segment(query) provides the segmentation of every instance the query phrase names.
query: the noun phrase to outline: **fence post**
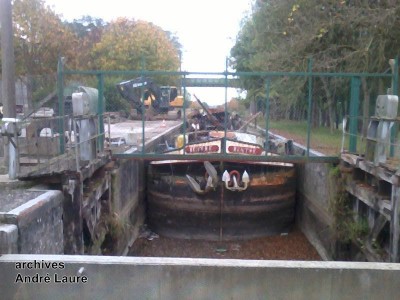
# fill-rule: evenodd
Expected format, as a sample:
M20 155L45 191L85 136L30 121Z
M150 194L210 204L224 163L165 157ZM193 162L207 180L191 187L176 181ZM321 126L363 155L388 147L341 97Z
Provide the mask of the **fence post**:
M270 86L271 82L270 78L268 78L265 85L266 100L265 105L265 128L266 132L265 141L265 146L266 156L269 149L269 123L270 105L270 100L269 96L270 92Z
M310 57L308 60L308 74L309 72L308 79L308 102L307 129L307 145L306 156L309 157L310 144L311 132L312 109L312 93L313 95L312 87L312 83L313 79L312 74L312 60Z
M141 89L140 92L141 96L140 101L142 101L142 106L141 110L142 110L141 116L142 128L142 147L141 152L144 157L145 153L145 120L147 113L150 117L150 115L145 107L144 102L144 88L142 84L140 88ZM146 62L144 57L142 55L141 60L141 70L140 74L141 78L144 78L144 70ZM148 109L151 111L152 109L152 101L151 101Z
M393 95L397 95L398 97L398 83L399 79L398 68L398 57L396 57L394 61L394 65L392 67L392 79L391 90ZM390 157L393 157L395 154L395 146L394 146L397 141L397 136L399 129L399 125L396 121L395 123L391 130L390 145ZM398 108L397 116L399 116L399 110Z
M183 84L181 84L181 88L183 86L183 126L183 149L187 148L186 147L187 126L186 119L186 115L187 103L186 99L187 95L186 84L186 73L184 73L183 76ZM181 78L182 78L182 74L180 74ZM183 150L183 154L184 152L186 150ZM181 80L182 83L182 79Z
M225 67L225 83L224 81L225 87L225 105L224 124L224 134L225 140L224 138L223 152L221 153L226 154L226 147L227 141L226 143L227 137L228 118L228 103L227 105L228 98L227 94L228 88L228 58L226 58Z
M104 149L104 97L104 74L102 73L98 75L98 108L97 106L98 114L98 130L97 147L98 151L102 152Z
M59 117L58 121L59 129L60 154L64 154L65 150L65 143L64 136L65 132L64 127L64 89L63 58L59 57L58 61L57 70L57 89L58 101Z
M357 151L357 144L358 122L359 100L361 81L359 77L352 77L351 82L351 91L350 104L349 119L350 117L349 124L349 132L350 136L349 141L349 151L353 153Z

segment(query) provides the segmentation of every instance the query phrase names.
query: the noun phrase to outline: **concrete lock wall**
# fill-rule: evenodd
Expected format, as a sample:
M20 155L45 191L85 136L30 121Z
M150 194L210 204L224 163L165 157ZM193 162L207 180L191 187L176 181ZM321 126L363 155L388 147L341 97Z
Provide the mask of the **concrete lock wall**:
M16 225L12 224L0 224L0 255L5 254L18 253L18 228Z
M114 248L114 254L118 255L121 254L126 255L131 245L137 237L141 226L143 225L145 218L145 212L144 195L145 183L144 178L145 174L143 162L132 160L119 160L118 165L111 174L112 181L111 206L111 210L119 229L115 232L116 238L113 246Z
M63 197L61 192L57 191L43 191L43 193L35 198L7 212L0 212L0 229L0 253L34 253L63 254L63 236L62 213L62 203Z
M395 299L400 285L400 264L376 263L315 262L285 261L231 260L168 258L154 258L75 256L61 256L5 255L0 258L0 287L3 299L161 299L326 299ZM25 283L34 278L41 278L48 283ZM66 280L75 280L79 283L61 283Z
M298 165L296 169L298 180L297 189L297 193L296 222L308 239L313 245L324 260L333 260L336 255L335 253L334 238L332 228L333 219L329 210L330 200L336 193L335 186L330 183L330 165L325 163L309 163L302 165Z
M331 165L326 163L306 163L306 164L296 164L297 188L296 223L319 254L325 260L332 260L336 257L335 242L334 235L332 230L333 220L332 216L329 210L330 200L337 193L335 185L331 184L330 173ZM296 155L304 155L306 152L306 148L300 144L293 142L293 148ZM324 156L320 152L310 149L310 156ZM285 139L278 135L272 135L272 138Z

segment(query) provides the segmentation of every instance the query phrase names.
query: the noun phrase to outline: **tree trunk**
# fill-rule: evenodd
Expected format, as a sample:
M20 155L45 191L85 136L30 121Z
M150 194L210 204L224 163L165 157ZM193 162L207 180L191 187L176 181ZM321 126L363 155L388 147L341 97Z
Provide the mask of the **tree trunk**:
M25 112L30 111L32 111L34 107L33 102L33 76L31 75L27 75L26 80L27 97L26 101L28 102L24 103Z
M317 104L316 104L314 100L312 106L312 116L311 114L312 118L311 123L313 128L314 128L318 127L319 123L318 117L318 113L319 109Z
M323 84L323 87L326 95L328 107L328 121L331 133L334 131L335 127L334 125L335 121L335 110L333 98L330 90L329 87L327 78L323 77L320 78Z

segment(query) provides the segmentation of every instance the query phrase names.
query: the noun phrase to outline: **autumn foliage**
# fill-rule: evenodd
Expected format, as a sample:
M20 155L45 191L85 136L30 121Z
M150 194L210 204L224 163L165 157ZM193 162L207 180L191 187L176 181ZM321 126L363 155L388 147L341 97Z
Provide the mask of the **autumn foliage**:
M94 46L92 50L92 59L95 69L122 70L133 70L143 68L147 70L177 70L179 67L179 56L178 51L171 42L165 32L159 27L148 22L131 20L124 18L119 18L107 25L104 29L101 41Z
M65 57L68 69L83 69L130 70L144 68L151 70L172 70L176 71L179 67L179 44L174 36L154 24L139 20L120 18L108 23L90 16L83 17L72 22L66 22L41 0L14 0L13 5L14 43L16 62L16 72L18 76L33 75L43 75L56 72L58 57Z
M64 57L65 69L76 70L114 70L118 71L131 70L159 70L178 71L180 62L179 52L181 47L176 36L151 23L134 19L120 18L107 23L101 19L90 16L84 16L71 22L63 20L61 16L56 14L43 0L13 0L13 23L16 76L27 88L28 103L35 104L56 89L56 75L58 58ZM131 78L114 77L110 76L104 79L104 93L107 100L106 107L108 111L117 109L126 110L128 105L125 101L120 98L115 88L115 83ZM97 87L97 81L95 77L71 76L65 79L66 84L80 84Z

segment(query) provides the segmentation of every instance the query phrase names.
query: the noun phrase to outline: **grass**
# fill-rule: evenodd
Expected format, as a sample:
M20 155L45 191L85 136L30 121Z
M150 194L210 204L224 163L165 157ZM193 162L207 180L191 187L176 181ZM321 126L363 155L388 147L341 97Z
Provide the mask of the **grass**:
M312 127L310 137L310 147L313 149L328 155L337 155L341 152L342 138L343 134L341 129L336 129L331 132L329 128L325 127ZM307 121L300 121L281 120L279 121L270 121L269 126L270 131L281 135L305 146L307 145ZM360 136L357 139L357 150L362 153L365 151L365 139L363 142ZM345 135L344 149L349 149L349 135ZM262 127L265 121L264 121L257 123Z

